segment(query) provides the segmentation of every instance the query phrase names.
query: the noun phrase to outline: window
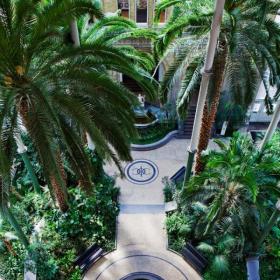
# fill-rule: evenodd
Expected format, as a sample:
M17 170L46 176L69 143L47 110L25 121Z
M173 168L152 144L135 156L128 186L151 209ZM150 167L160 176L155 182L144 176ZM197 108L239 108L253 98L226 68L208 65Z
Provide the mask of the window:
M129 18L129 0L118 0L118 9L121 10L121 16L128 18Z
M147 0L136 0L136 22L139 23L147 23L148 16L147 5Z

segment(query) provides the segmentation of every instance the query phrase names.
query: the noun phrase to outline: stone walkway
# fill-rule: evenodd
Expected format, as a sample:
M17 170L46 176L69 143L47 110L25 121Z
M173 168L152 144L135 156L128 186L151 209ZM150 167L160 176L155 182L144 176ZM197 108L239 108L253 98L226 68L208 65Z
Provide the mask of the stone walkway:
M84 280L119 280L132 273L137 272L147 272L152 273L161 277L165 280L195 280L202 279L191 266L182 259L179 255L167 250L167 235L164 226L165 217L164 206L163 185L161 181L163 177L172 175L185 164L186 154L186 149L188 145L187 140L180 140L174 139L166 145L156 150L143 152L131 152L134 160L140 159L149 160L156 164L158 168L158 177L151 183L144 185L135 184L125 179L117 178L117 184L121 187L120 204L120 212L117 223L117 250L108 254L96 263L85 275ZM112 165L107 165L106 170L111 176L117 172L116 167Z

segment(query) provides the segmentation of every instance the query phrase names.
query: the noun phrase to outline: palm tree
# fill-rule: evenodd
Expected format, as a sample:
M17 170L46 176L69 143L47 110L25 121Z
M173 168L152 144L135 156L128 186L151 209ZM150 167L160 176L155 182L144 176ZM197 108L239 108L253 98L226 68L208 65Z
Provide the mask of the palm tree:
M204 168L201 159L201 154L207 147L211 134L212 125L215 119L221 91L225 85L229 89L234 100L245 108L249 106L255 95L260 79L264 81L267 90L266 103L268 111L271 111L271 100L269 96L269 87L267 79L267 68L270 73L270 82L279 84L279 62L277 55L276 47L279 41L280 28L270 16L277 13L278 7L275 1L264 1L257 0L247 1L241 0L239 1L226 1L224 14L214 64L212 71L213 75L208 91L208 96L204 109L198 145L196 164L196 172L200 172ZM167 56L171 52L176 51L176 59L167 72L162 85L162 91L167 92L175 76L179 73L184 73L181 90L178 96L178 112L187 107L190 95L195 93L197 85L200 81L201 77L200 73L204 54L203 50L207 41L213 11L208 1L197 1L196 5L206 4L204 8L200 11L188 2L183 0L178 4L176 0L176 18L169 22L157 42L155 47L159 56ZM189 4L189 13L185 12L186 8L182 8ZM161 12L161 4L157 10ZM166 9L163 3L162 9Z
M115 16L106 17L92 22L90 16L84 16L78 22L78 28L80 36L80 45L94 44L100 44L101 41L106 46L116 50L116 54L122 53L123 56L131 61L131 63L137 66L142 76L149 77L151 71L154 67L155 62L152 55L146 52L142 52L127 44L125 44L125 40L132 40L138 38L145 38L153 42L157 37L157 33L151 30L140 28L132 21L123 17ZM141 85L141 76L130 73L126 70L126 66L121 63L121 60L118 65L103 65L109 70L111 70L128 75ZM147 91L148 97L153 98L155 97L149 95L150 89L144 87L147 85L143 84L142 87L145 92ZM151 82L155 82L152 79Z
M212 270L218 273L226 275L230 270L230 262L232 255L232 250L237 246L238 242L238 241L235 237L228 233L221 235L217 234L214 236L214 240L212 243L209 239L209 241L204 241L200 242L196 248L200 251L211 256L212 256L210 265L211 269Z
M79 135L79 127L86 131L94 142L98 153L106 159L112 159L119 165L119 160L131 160L128 137L135 134L132 105L136 102L133 94L124 87L110 78L106 70L110 69L117 71L121 69L129 75L134 77L151 97L155 91L154 86L148 74L143 76L137 65L133 65L120 51L99 41L87 44L75 49L65 44L64 28L73 18L90 13L102 18L102 14L91 1L83 0L74 1L66 0L61 1L55 0L44 6L40 1L23 0L23 1L1 1L0 34L0 74L1 78L0 97L1 114L0 135L4 129L10 133L19 132L23 123L36 148L47 180L52 189L61 210L66 211L68 207L66 187L64 181L64 171L62 163L61 152L70 159L72 166L78 177L84 181L90 181L90 164Z
M28 251L29 247L29 242L21 227L14 216L9 206L9 197L11 182L10 174L12 162L11 149L11 142L13 138L13 135L4 133L0 140L0 214L3 218L3 219L7 220L15 231L17 236Z
M260 152L263 152L269 142L273 136L275 132L280 119L280 102L279 100L277 105L270 124L263 140L260 147ZM267 236L277 221L280 215L280 196L278 196L278 200L275 206L275 210L274 210L265 227L261 236L260 237L258 242L256 246L256 249L260 247L265 240Z
M136 38L145 38L151 40L155 40L157 35L154 31L147 29L141 29L131 20L118 16L105 17L101 19L96 19L91 16L93 15L87 15L79 19L78 23L72 21L70 27L72 40L75 46L85 45L89 43L93 44L97 42L102 42L108 46L115 47L117 52L122 52L124 57L126 57L132 63L137 66L142 75L149 76L149 72L151 72L154 66L154 61L151 54L139 51L133 47L122 43L125 40L132 40ZM124 69L121 62L114 71L125 74L132 77L134 79L139 82L139 76L132 73ZM94 150L94 145L87 132L86 134L89 150ZM111 65L104 65L110 72L111 69Z
M258 243L261 236L271 209L266 209L263 202L276 196L280 193L277 183L280 178L280 169L279 158L275 157L272 153L261 154L249 139L244 136L239 136L237 133L231 140L229 146L218 140L215 142L220 146L221 152L211 152L207 157L207 163L204 171L200 174L193 177L189 182L188 187L184 189L182 198L188 201L199 201L207 206L207 213L201 216L198 222L196 231L198 238L208 238L214 234L220 226L228 220L235 230L229 234L235 234L237 239L243 242L239 247L243 256L250 257L257 255L259 250Z

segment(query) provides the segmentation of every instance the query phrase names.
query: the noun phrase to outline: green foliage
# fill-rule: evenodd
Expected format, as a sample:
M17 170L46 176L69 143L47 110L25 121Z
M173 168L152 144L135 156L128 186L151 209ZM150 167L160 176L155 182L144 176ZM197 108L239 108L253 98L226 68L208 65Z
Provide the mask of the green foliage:
M241 126L245 124L247 109L232 100L229 92L226 91L222 93L218 109L216 118L215 123L217 129L221 130L223 125L224 121L228 121L228 124L226 132L226 136L232 136L233 132L237 131Z
M96 20L92 22L88 15L79 20L79 27L81 38L81 43L83 44L104 42L108 46L114 47L120 42L122 45L117 48L119 52L129 59L130 59L132 64L136 65L143 75L148 74L142 70L151 71L154 67L154 62L151 54L137 50L128 44L126 45L123 44L126 40L131 40L139 38L145 38L152 41L157 37L157 33L147 28L141 29L132 21L126 18L115 16L105 17L100 20ZM139 81L139 75L134 75L137 73L129 73L125 67L122 69L124 74L134 77L141 87L148 87L142 83L141 78ZM147 91L148 96L153 100L154 96L150 94L150 91ZM122 67L122 65L118 65L118 67ZM114 65L110 66L114 68Z
M265 86L266 94L265 102L268 113L271 113L273 100L270 96L270 85L275 85L278 89L275 95L275 100L279 95L279 59L278 50L280 29L278 24L273 21L272 16L276 15L279 8L274 1L262 1L258 0L246 1L238 1L230 0L226 1L217 48L217 52L222 45L227 51L226 68L224 80L229 96L229 104L239 105L243 116L256 94L259 84L259 80L262 80ZM173 14L161 31L154 45L155 53L159 63L175 54L175 58L170 64L161 83L161 94L164 101L167 99L167 95L178 79L182 80L181 89L177 97L177 109L180 115L184 118L193 94L198 93L198 86L200 82L202 67L214 10L214 5L213 1L164 0L157 4L156 9L155 21L157 22L162 11L171 6L173 7ZM233 110L228 108L225 113L228 117L234 127L240 120ZM210 81L208 92L208 101L210 104L215 90L214 81Z
M198 244L197 249L204 253L205 255L209 257L210 262L209 266L211 270L217 274L221 274L230 275L230 264L232 259L234 259L232 252L237 245L238 247L238 240L233 236L229 234L225 233L223 236L218 234L211 237L212 240L203 241Z
M69 188L69 195L70 207L69 211L63 214L55 208L48 192L41 195L29 192L19 201L13 198L14 203L13 212L17 217L25 233L30 236L34 233L35 227L38 232L35 243L32 243L30 256L37 262L38 279L43 280L63 279L81 280L80 272L72 266L74 260L80 252L93 243L97 243L105 250L111 250L115 246L114 242L115 238L115 223L118 212L118 205L117 198L120 190L114 186L114 180L109 177L103 177L103 184L97 184L92 196L88 196L79 188ZM0 274L4 279L15 280L22 279L23 267L23 262L27 253L17 239L11 242L13 250L17 253L15 255L2 245L4 252L0 258L1 267ZM8 224L5 223L0 226L5 230L12 230Z
M190 232L192 228L192 219L184 215L185 214L175 212L175 213L170 214L166 219L166 227L169 237L169 244L170 248L176 251L181 252L182 248L185 246L187 237Z
M230 266L230 271L221 273L218 271L213 267L209 268L205 274L203 275L203 279L206 280L214 280L218 279L225 280L229 279L234 280L245 280L247 279L246 274L246 268L244 263L239 263L233 262L231 259ZM269 280L268 278L264 280Z
M269 156L273 155L278 158L280 158L280 151L279 147L280 139L280 130L277 130L274 134L270 142L268 144L267 142L266 152L268 155Z
M126 74L138 83L151 98L156 96L156 83L147 70L151 68L153 63L149 55L143 55L132 48L117 46L113 43L108 43L104 36L90 40L82 41L82 45L74 48L73 44L65 44L65 36L68 32L68 25L75 18L85 17L89 14L100 20L100 32L106 30L106 26L113 25L121 29L121 19L110 23L104 19L102 13L94 1L86 0L39 1L16 1L8 0L0 3L1 14L0 29L0 113L0 119L1 151L5 150L8 161L6 163L8 170L12 165L12 159L16 152L13 136L15 132L22 132L23 123L37 153L45 179L49 182L53 178L60 183L61 177L57 156L61 152L67 158L72 169L80 180L89 182L91 166L83 148L83 143L81 131L87 131L95 145L97 152L102 158L111 159L120 167L120 160L131 160L129 138L136 134L133 118L133 107L137 102L135 96L119 82L111 78L110 71ZM28 178L22 178L24 185L29 184ZM5 157L1 156L2 162Z
M176 129L176 123L172 121L173 122L160 122L150 127L146 128L139 128L138 130L138 134L137 138L132 138L132 143L137 144L150 144L158 141L165 137L168 133Z
M71 202L71 207L68 212L62 214L54 208L46 219L51 228L55 230L60 236L64 240L72 243L73 247L75 247L77 251L83 249L80 244L85 244L90 240L97 243L102 246L109 246L104 249L110 249L113 244L106 244L107 240L112 240L114 236L114 227L115 219L118 213L116 198L118 194L118 190L113 188L109 185L107 186L99 185L96 192L96 196L87 197L80 189L75 188L70 190Z
M57 262L47 249L42 243L33 243L31 246L31 253L29 253L30 259L32 259L36 264L36 274L38 275L38 279L43 280L51 280L55 278L58 272L58 267Z
M23 278L24 260L25 260L26 252L23 246L18 242L13 242L13 249L15 253L15 255L6 251L0 255L0 277L2 277L6 280L19 280Z
M245 257L253 253L260 253L261 275L262 279L276 279L279 274L279 242L280 234L279 221L274 227L262 248L256 248L257 242L275 206L275 202L279 196L280 162L279 152L280 148L279 142L275 145L274 141L278 139L278 135L269 143L262 154L247 136L246 137L235 133L228 144L219 140L215 140L220 149L204 155L206 166L205 170L198 175L192 177L187 186L182 189L180 198L178 211L167 218L168 232L171 247L177 246L176 240L191 241L208 259L210 263L204 279L242 279L246 279L245 265L244 261ZM187 219L191 228L181 236L182 231L179 225L184 224Z
M164 186L163 192L164 194L165 202L169 202L173 200L174 198L174 197L176 190L176 185L171 181L170 181L168 177L164 177L162 180L162 182Z

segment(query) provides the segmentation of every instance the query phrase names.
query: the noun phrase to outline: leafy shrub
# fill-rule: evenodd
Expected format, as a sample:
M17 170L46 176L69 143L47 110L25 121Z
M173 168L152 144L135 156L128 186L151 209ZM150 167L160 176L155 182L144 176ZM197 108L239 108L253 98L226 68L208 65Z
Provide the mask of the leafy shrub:
M137 138L132 139L132 143L137 144L148 144L153 143L160 140L165 137L168 133L176 129L176 123L173 121L169 122L162 122L158 123L153 126L143 129L145 128L139 128L138 130L138 134L139 134Z
M74 188L69 191L71 203L70 210L63 214L55 208L50 211L45 217L52 232L53 228L61 237L62 239L71 243L73 247L75 247L77 251L86 249L83 246L87 245L87 240L97 243L107 249L111 248L112 244L108 244L108 240L114 239L115 220L118 213L118 207L116 199L119 189L107 186L98 185L94 195L90 197L85 194L80 188Z
M71 206L68 212L62 213L54 207L52 200L48 191L41 195L33 193L27 193L20 202L13 199L13 212L18 219L24 231L27 235L31 236L34 231L35 225L42 223L42 227L37 236L39 243L35 242L31 247L32 257L37 263L37 276L39 280L78 280L82 279L79 270L73 267L72 263L79 253L93 243L98 243L104 250L109 250L114 247L115 233L115 221L119 211L117 198L119 194L119 189L115 187L112 178L106 176L101 180L105 183L96 185L92 196L88 196L79 188L69 188L69 201ZM23 278L23 264L26 254L25 250L18 241L12 241L12 247L16 254L11 253L4 247L4 252L0 257L0 276L6 280L18 280ZM4 224L5 230L13 230L6 224Z
M22 245L18 242L13 242L13 252L9 252L6 250L3 252L1 252L0 259L0 277L4 278L4 280L16 280L23 279L23 275L22 277L24 266L24 262L26 254L26 252Z
M280 249L279 245L280 235L279 223L275 225L262 248L256 248L257 241L275 207L275 203L279 194L280 164L280 149L279 140L280 135L276 134L262 154L246 136L235 134L232 138L228 146L217 140L221 151L212 151L203 158L207 160L204 172L191 178L186 187L182 188L177 212L167 217L166 223L170 247L180 252L183 241L191 241L208 259L210 264L203 278L207 280L221 279L246 280L245 258L251 253L260 253L260 271L261 279L268 280L278 280L280 273ZM186 229L183 227L187 224Z
M56 276L58 271L58 267L57 262L47 249L49 249L41 243L33 243L31 246L31 250L30 257L36 264L36 273L38 276L37 278L40 280L50 280L55 279Z
M170 181L168 177L164 177L162 180L162 182L164 186L163 190L165 202L168 202L173 200L173 197L175 193L176 189L176 185L172 182Z
M166 227L168 234L169 238L169 242L170 248L176 251L181 252L182 249L186 243L187 238L188 234L192 230L192 226L191 219L190 219L182 213L175 212L171 214L166 218Z

